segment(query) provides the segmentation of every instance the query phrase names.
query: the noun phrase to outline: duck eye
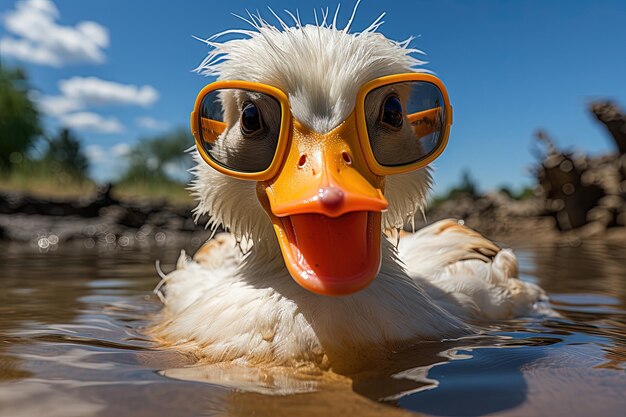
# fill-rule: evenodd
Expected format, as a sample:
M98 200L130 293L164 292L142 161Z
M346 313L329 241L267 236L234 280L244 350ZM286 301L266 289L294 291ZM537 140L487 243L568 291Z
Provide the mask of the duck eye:
M261 130L263 126L261 115L260 111L254 103L250 102L245 102L243 106L241 117L241 130L244 135L251 135Z
M403 123L403 112L402 105L398 97L394 96L389 96L384 102L381 111L381 121L386 124L395 129L399 129Z

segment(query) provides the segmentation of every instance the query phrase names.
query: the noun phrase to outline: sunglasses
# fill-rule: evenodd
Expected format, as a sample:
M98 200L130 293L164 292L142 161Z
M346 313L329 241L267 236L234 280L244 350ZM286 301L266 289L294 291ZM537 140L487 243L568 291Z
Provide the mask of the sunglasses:
M277 174L286 157L292 130L292 118L289 100L286 94L277 88L261 83L233 80L213 82L203 88L197 96L191 118L191 128L199 151L203 159L211 166L224 174L244 179L263 181L269 180ZM364 84L357 93L354 114L360 150L370 170L377 175L384 176L408 172L424 167L438 157L446 146L452 121L452 109L445 86L436 76L420 73L407 73L382 77Z

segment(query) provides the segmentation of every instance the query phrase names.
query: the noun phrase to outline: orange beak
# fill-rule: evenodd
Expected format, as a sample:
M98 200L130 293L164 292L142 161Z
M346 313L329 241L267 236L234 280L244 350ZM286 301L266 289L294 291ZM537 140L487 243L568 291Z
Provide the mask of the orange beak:
M271 218L286 266L294 279L303 287L318 294L335 296L351 294L368 286L378 274L381 263L381 213L389 204L383 195L384 179L371 173L361 152L354 112L342 124L326 134L320 134L309 130L295 120L293 127L291 145L284 163L279 172L272 180L259 183L257 189L259 199Z

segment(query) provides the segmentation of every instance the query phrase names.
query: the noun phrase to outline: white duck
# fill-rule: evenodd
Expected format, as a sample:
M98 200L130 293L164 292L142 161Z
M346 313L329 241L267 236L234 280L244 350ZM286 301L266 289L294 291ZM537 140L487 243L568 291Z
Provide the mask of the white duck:
M163 344L189 351L209 362L293 366L308 364L342 370L358 369L372 359L412 343L460 337L474 332L467 319L503 319L540 312L545 295L538 286L518 280L516 256L453 220L441 221L413 234L401 234L398 244L385 238L382 231L398 230L422 208L432 180L427 167L385 177L371 171L361 148L363 132L353 121L360 88L370 81L395 74L414 73L422 62L411 56L418 51L407 47L408 42L393 42L377 32L381 18L363 32L351 34L348 27L338 30L336 22L302 26L296 17L294 27L277 28L258 18L252 22L254 29L233 31L246 37L219 43L212 38L206 42L213 48L198 70L205 75L218 75L220 80L241 80L268 85L284 93L289 106L286 142L274 140L285 121L278 100L265 100L262 93L240 90L223 93L217 100L225 107L224 125L203 145L209 126L194 113L191 121L210 166L198 155L192 188L198 199L197 215L208 214L214 225L222 225L231 233L218 235L197 252L193 260L181 255L176 270L164 277L163 315L154 332ZM288 144L273 178L254 180L223 174L238 166L274 158L282 143ZM403 123L388 112L405 110L386 93L366 99L365 117L379 123ZM386 129L380 133L388 142L403 129ZM273 145L263 144L267 137L255 138L255 128L274 138ZM403 144L380 152L410 153ZM199 97L199 112L207 97ZM401 91L398 100L406 105Z

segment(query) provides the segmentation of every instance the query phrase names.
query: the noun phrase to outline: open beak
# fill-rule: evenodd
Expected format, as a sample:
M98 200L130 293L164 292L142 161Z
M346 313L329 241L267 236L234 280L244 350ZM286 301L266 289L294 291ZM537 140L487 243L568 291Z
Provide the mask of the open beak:
M328 133L322 134L311 131L295 120L288 155L280 171L272 180L258 183L257 190L259 199L271 218L286 266L294 279L303 287L318 294L335 296L351 294L364 288L371 283L378 273L381 265L381 213L389 204L383 195L384 179L370 172L360 149L355 116L353 112L343 123Z

